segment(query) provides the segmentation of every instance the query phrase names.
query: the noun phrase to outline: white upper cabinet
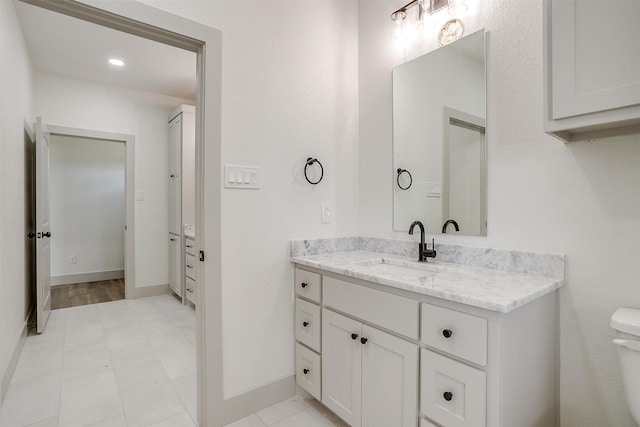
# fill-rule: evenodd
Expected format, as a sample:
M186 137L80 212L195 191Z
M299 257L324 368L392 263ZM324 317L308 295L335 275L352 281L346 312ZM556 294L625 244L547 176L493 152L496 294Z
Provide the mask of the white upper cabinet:
M195 220L195 107L187 105L182 105L170 115L169 128L168 177L169 193L168 197L169 203L169 232L178 235L183 235L183 224L194 224Z
M603 1L581 0L546 0L544 22L545 130L567 142L593 139L624 134L640 133L640 24L640 1L619 0Z

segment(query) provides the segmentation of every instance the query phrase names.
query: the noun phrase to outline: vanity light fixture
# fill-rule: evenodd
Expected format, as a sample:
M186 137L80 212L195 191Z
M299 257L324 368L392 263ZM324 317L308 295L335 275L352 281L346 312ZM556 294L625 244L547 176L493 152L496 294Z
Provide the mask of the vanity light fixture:
M116 58L110 58L108 61L110 64L118 67L122 67L125 65L124 61L121 60Z
M413 0L391 14L391 20L397 24L404 23L408 15L407 11L415 6L418 6L417 18L418 26L422 25L429 17L429 16L448 5L450 0Z

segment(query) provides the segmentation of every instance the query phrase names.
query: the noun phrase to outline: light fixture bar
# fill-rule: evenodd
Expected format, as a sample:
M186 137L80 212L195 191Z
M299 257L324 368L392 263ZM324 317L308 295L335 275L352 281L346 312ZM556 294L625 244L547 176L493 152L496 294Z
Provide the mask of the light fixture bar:
M412 0L412 1L395 11L391 15L391 19L394 21L402 20L406 18L407 14L407 10L417 5L421 6L420 7L420 14L425 13L430 14L434 13L444 7L448 5L448 0Z

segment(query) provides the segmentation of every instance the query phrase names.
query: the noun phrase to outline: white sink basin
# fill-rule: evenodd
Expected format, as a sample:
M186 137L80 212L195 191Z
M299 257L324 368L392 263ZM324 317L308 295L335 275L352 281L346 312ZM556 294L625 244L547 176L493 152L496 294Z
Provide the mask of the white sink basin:
M442 272L444 269L438 266L426 263L413 262L390 258L378 258L370 260L364 261L357 263L357 264L365 267L366 272L388 276L397 276L417 278L424 277L429 277Z

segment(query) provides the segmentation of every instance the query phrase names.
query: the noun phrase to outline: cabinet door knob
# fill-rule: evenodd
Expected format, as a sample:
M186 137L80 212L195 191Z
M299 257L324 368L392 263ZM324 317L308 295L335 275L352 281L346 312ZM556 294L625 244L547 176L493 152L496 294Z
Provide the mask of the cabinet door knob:
M308 285L307 283L303 282L302 281L301 286L302 288L306 288Z
M451 401L453 397L453 394L451 392L447 391L443 393L443 398L447 401Z
M302 326L306 328L309 324L309 322L305 321L301 324L304 325Z
M367 344L365 343L369 340L367 338L363 337L360 340L360 342L363 344Z
M452 330L448 329L444 329L442 332L442 334L446 339L450 338L453 334Z
M352 340L356 340L358 338L358 334L354 333L352 333L351 336Z
M170 178L174 178L177 176L173 174L172 175L171 173Z
M304 375L307 375L310 371L310 370L306 368L304 369L303 370Z

